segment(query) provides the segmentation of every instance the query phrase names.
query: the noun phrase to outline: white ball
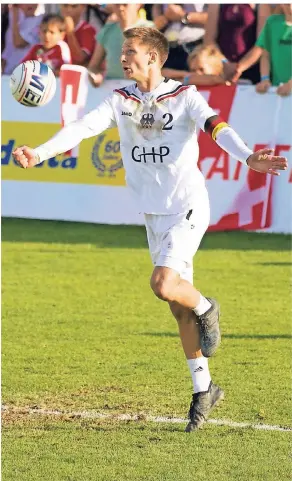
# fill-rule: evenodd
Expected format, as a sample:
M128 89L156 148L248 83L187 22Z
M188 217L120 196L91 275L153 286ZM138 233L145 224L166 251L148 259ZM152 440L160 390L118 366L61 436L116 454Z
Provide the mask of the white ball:
M17 66L12 73L10 80L10 88L13 96L20 104L30 107L45 106L54 96L56 89L56 79L54 74L50 67L38 61L30 60Z

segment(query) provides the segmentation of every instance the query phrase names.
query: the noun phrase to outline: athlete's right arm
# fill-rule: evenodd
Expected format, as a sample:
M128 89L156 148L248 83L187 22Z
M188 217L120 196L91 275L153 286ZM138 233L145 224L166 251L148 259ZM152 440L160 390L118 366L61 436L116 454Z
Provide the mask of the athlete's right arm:
M13 152L13 156L20 167L25 168L30 168L46 160L59 154L70 150L79 144L82 140L99 134L109 128L116 126L116 122L114 113L111 102L111 96L105 100L95 109L86 115L81 119L71 123L61 129L58 133L45 143L33 149L27 146L23 146L16 148Z

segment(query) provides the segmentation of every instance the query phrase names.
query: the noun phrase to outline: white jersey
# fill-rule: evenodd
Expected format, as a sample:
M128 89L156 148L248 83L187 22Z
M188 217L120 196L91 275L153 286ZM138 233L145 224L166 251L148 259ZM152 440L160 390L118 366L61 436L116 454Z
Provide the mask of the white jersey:
M203 130L206 120L217 113L210 107L194 86L184 86L179 81L165 80L154 90L147 93L141 93L136 84L115 91L96 108L82 119L69 125L52 139L35 150L40 156L41 160L70 149L84 138L97 135L106 129L117 126L119 131L121 153L126 174L126 183L136 196L142 212L152 214L174 214L183 212L200 202L200 196L205 187L204 178L197 166L199 152L197 137L199 127Z

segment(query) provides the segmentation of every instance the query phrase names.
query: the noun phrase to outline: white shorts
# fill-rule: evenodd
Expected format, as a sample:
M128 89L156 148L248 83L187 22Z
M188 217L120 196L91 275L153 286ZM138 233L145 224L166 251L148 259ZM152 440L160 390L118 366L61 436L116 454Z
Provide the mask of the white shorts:
M168 267L178 272L183 279L193 283L193 258L199 246L203 236L208 227L210 220L210 211L208 195L206 190L206 195L202 196L202 201L200 205L180 214L164 215L144 214L149 248L153 264L156 266L161 266Z

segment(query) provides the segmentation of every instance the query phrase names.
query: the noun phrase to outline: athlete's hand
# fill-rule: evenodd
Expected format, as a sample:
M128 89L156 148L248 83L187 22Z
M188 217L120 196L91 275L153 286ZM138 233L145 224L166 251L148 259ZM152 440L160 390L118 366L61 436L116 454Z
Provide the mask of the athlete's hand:
M250 168L258 172L271 174L278 176L281 174L277 170L286 170L288 166L287 158L279 156L274 156L273 154L274 150L269 148L265 148L253 153L247 160L247 163Z
M20 167L25 168L31 168L38 164L38 158L35 154L34 150L33 149L29 147L24 145L15 149L12 153L13 156L16 162Z

